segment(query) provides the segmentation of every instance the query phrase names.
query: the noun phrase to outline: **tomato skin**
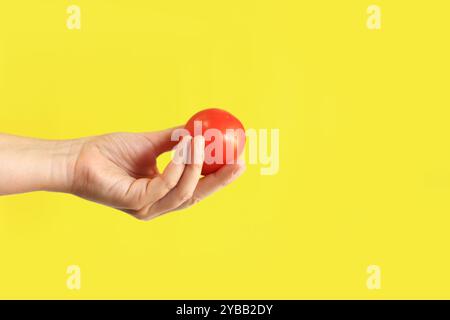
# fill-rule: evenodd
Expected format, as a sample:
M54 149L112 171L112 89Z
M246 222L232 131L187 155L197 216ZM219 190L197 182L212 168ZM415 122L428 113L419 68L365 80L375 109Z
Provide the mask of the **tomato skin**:
M188 121L185 127L192 136L200 133L200 132L196 132L195 122L201 120L201 134L205 136L205 132L209 129L216 129L221 135L221 139L223 142L223 156L220 163L213 162L215 158L209 155L208 152L205 152L205 161L202 168L202 175L207 175L216 171L226 164L229 163L236 163L245 146L245 130L242 124L238 119L228 112L224 110L215 108L211 108L200 111L193 115ZM215 139L209 139L206 135L205 140L205 150L208 150L208 145L212 143ZM227 158L226 148L230 147L233 149L233 153ZM235 134L232 136L226 134L227 129L235 130ZM240 129L242 134L236 134Z

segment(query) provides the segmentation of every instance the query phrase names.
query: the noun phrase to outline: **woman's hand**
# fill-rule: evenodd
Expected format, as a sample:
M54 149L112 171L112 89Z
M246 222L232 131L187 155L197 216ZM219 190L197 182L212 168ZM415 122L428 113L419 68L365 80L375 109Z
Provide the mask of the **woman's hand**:
M226 165L215 173L201 178L201 168L204 158L204 139L200 136L193 138L187 135L176 145L173 159L161 173L157 170L156 160L159 155L172 149L176 142L171 141L172 128L164 131L147 133L115 133L101 136L65 141L51 141L28 139L4 135L0 135L0 177L5 177L0 180L0 194L7 194L39 190L57 191L71 193L86 199L107 205L128 213L139 219L148 220L174 210L182 209L194 204L228 184L241 175L245 168L242 164L234 164ZM192 158L186 163L186 154L191 154Z

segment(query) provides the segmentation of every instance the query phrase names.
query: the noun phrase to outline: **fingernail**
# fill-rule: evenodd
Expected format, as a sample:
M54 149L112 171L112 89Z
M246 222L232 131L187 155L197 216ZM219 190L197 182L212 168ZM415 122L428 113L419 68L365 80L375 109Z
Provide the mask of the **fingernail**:
M204 137L200 135L194 137L194 163L197 164L202 164L204 159L204 155L205 141Z

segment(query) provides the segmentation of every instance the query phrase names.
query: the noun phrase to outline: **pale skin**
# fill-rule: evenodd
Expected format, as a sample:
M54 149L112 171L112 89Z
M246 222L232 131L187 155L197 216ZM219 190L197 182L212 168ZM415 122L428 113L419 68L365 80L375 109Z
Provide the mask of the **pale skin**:
M0 195L6 195L37 191L47 191L68 193L121 210L141 220L150 220L169 212L186 208L214 193L235 180L244 172L245 168L241 163L227 164L216 172L205 177L201 177L201 169L204 158L204 138L200 136L192 137L186 136L178 143L171 140L172 128L161 131L145 133L117 133L71 140L45 140L0 134ZM156 161L159 155L175 148L174 157L161 173L158 169ZM191 161L183 161L186 150L191 154Z

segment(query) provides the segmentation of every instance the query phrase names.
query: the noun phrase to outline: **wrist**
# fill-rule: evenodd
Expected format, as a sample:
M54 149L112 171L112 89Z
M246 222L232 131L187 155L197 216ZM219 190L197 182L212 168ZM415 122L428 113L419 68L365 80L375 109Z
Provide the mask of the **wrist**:
M84 139L76 140L65 140L57 141L34 139L0 134L0 177L2 178L0 182L0 195L37 191L41 191L70 192L73 184L75 167L80 151L84 143Z
M44 179L45 183L42 187L42 190L58 192L70 193L74 184L75 179L76 165L80 152L84 144L84 139L80 139L78 140L73 140L51 141L52 145L50 149L49 156L50 161L48 168L47 179Z

